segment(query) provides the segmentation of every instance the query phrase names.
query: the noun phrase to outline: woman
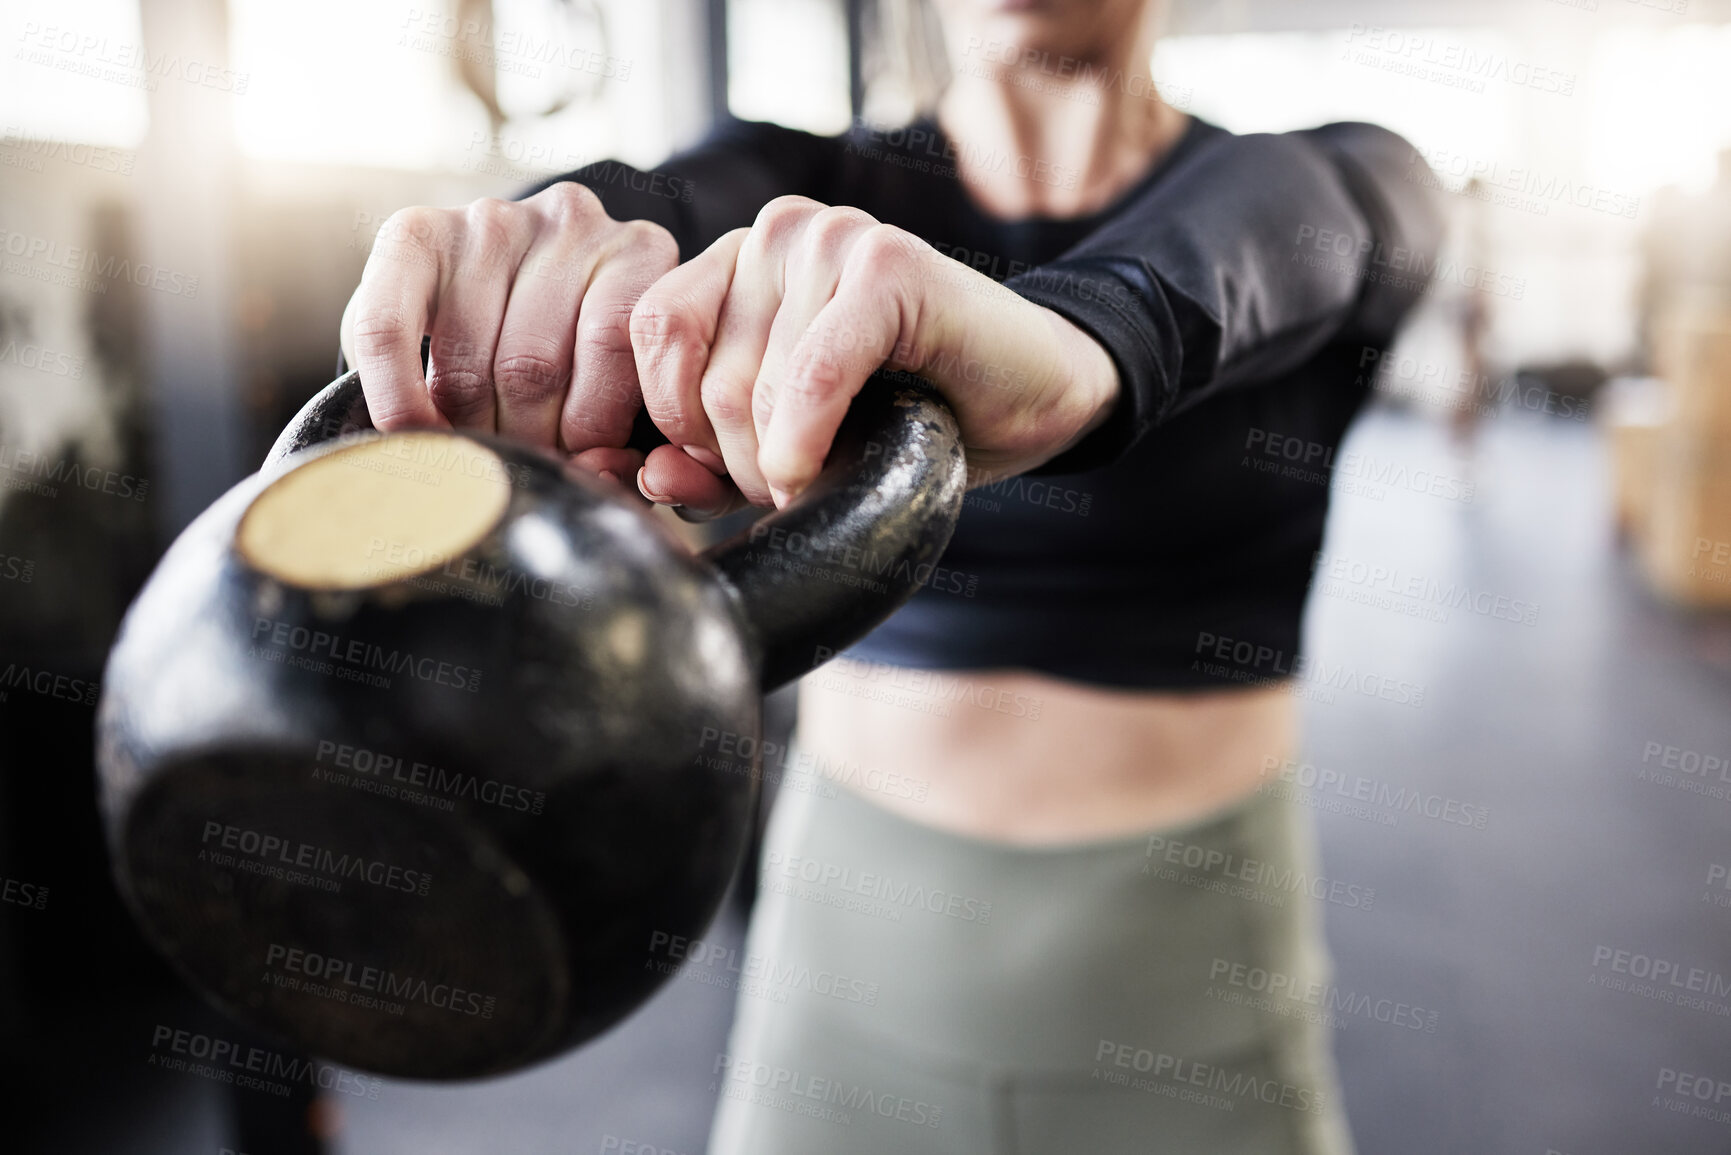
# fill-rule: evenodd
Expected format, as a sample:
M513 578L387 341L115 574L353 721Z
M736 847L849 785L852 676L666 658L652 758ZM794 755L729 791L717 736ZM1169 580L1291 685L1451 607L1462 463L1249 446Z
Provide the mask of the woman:
M705 511L784 503L814 477L848 401L881 362L933 380L958 413L975 487L937 582L839 663L805 679L795 768L816 766L846 789L783 794L769 832L748 950L769 973L794 977L779 999L746 998L716 1075L722 1097L712 1148L717 1153L1267 1151L1344 1152L1351 1148L1314 997L1328 978L1318 901L1340 888L1319 876L1309 830L1293 806L1257 789L1295 751L1298 624L1328 501L1324 462L1367 395L1357 367L1388 342L1420 291L1439 224L1400 138L1365 124L1241 138L1163 105L1149 75L1155 5L1148 0L939 0L953 74L934 116L901 131L823 138L767 125L733 124L646 178L619 165L591 166L514 203L403 211L382 232L343 328L380 427L444 424L495 431L552 449L659 502ZM643 458L623 446L639 403L673 443ZM1290 1000L1250 997L1250 973L1278 974Z

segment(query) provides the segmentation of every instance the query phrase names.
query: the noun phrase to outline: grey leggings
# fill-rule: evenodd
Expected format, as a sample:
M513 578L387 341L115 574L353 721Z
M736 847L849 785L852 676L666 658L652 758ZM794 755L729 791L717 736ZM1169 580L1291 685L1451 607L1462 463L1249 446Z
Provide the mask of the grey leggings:
M1314 991L1330 977L1317 900L1317 860L1308 816L1288 802L1261 794L1205 821L1137 836L1050 849L1020 848L953 835L917 824L822 780L780 797L767 835L738 1011L728 1050L714 1063L720 1098L710 1155L1042 1155L1148 1153L1349 1155L1351 1148L1324 1026L1304 997L1267 996L1271 974L1282 991Z

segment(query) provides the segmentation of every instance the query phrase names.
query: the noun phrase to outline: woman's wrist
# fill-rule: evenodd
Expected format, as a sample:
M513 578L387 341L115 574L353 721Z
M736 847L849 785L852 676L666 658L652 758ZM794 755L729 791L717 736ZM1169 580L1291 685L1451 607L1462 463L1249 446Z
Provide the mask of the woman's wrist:
M1060 314L1045 310L1059 334L1065 365L1071 368L1065 386L1057 395L1063 411L1055 416L1054 424L1059 428L1074 428L1069 437L1050 454L1049 460L1067 452L1106 423L1118 406L1123 392L1123 384L1115 362L1106 349L1088 333Z

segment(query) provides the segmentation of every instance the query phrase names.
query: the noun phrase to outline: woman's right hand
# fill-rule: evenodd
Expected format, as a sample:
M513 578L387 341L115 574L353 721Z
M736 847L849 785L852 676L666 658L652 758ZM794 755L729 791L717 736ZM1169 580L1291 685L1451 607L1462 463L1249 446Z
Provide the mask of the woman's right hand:
M678 264L678 247L670 232L648 221L613 221L592 191L573 182L561 182L519 203L485 198L460 209L406 208L392 215L380 229L359 286L344 312L340 339L350 365L359 370L374 425L385 431L441 425L490 432L570 457L578 466L632 484L642 455L624 448L641 401L629 324L633 308L646 288ZM423 374L420 353L423 336L431 336L430 360Z

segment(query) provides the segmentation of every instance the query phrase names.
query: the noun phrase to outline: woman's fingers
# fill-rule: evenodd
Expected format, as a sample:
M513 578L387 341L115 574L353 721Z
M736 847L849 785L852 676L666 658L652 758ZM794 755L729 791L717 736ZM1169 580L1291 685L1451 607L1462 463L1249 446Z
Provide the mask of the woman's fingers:
M634 311L643 293L678 264L677 245L667 231L647 222L628 222L623 225L583 293L575 334L575 359L572 382L562 411L561 440L567 450L578 452L597 446L624 444L643 401L630 328Z
M640 492L658 503L681 506L707 517L719 516L749 504L735 486L724 476L720 476L677 447L665 445L651 451L637 476L637 486Z
M386 430L433 424L492 431L539 448L564 448L576 456L594 448L623 448L640 400L629 328L632 309L643 290L678 263L677 244L665 229L646 221L617 222L608 217L595 193L565 181L519 203L484 198L461 210L406 209L387 221L343 320L343 346L359 371L377 426ZM423 334L433 337L430 360L424 372L419 358ZM639 455L627 475L634 481Z
M631 326L645 405L659 428L705 470L665 453L651 454L638 480L642 492L656 500L715 512L744 498L754 504L782 503L817 476L847 406L871 372L892 356L906 319L906 267L919 243L858 209L826 206L803 197L781 197L767 204L752 227L730 233L697 258L664 276L640 298ZM778 417L784 396L791 409Z
M484 269L459 267L442 293L439 307L431 325L431 341L427 370L422 387L440 413L455 427L491 433L497 427L492 370L500 323L511 288L509 279L501 274L488 275Z
M700 384L720 322L721 310L732 283L739 250L749 230L741 227L722 236L702 253L664 275L640 297L631 318L630 331L644 404L652 420L675 446L700 448L713 464L719 464L719 445L701 403Z
M895 365L900 341L916 327L906 277L914 239L888 226L875 225L859 235L850 248L843 273L832 297L802 331L796 343L771 373L768 387L775 401L762 436L759 464L768 485L782 496L779 505L815 480L850 404L870 375L887 361Z
M344 348L352 367L360 371L364 391L375 425L382 430L447 424L428 395L420 355L422 339L437 308L453 232L440 209L410 208L394 213L381 228L358 289L346 309L343 321Z
M454 242L455 257L442 281L439 303L431 327L432 342L425 384L433 404L457 427L490 431L497 427L492 365L515 269L535 239L534 225L518 206L492 197L474 202L460 213L464 227L460 241Z
M773 295L764 291L762 268L749 268L743 252L738 275L724 305L709 358L701 376L698 392L701 407L709 423L726 473L752 504L768 504L771 496L756 463L758 448L753 411L753 391L774 316L775 302Z
M754 430L759 442L757 464L779 505L790 492L777 475L768 471L764 440L784 388L843 393L838 405L841 414L870 371L883 359L881 355L854 381L809 379L803 371L792 371L793 358L812 343L870 349L886 342L877 331L847 327L851 319L829 308L857 244L878 222L858 208L824 208L809 217L783 259L781 298L754 386L753 403ZM814 333L813 325L824 318L824 329Z
M770 505L773 496L758 466L759 443L754 409L756 388L773 326L784 299L786 264L810 221L827 207L803 197L785 196L769 202L759 214L739 249L732 281L722 306L716 333L699 386L701 405L710 423L728 476L751 504Z
M750 501L766 504L769 494L755 468L756 440L751 414L752 389L779 299L777 280L762 254L745 251L753 230L739 229L722 237L706 252L662 278L639 300L631 328L645 403L653 420L677 447L712 476L724 472ZM644 475L645 490L659 499L715 513L717 501L731 502L733 493L677 463L662 462Z
M561 409L572 375L576 320L583 294L598 255L594 237L583 225L584 199L594 195L563 182L521 203L540 215L541 227L520 263L511 269L512 280L495 351L491 351L485 368L490 403L496 408L498 433L545 448L558 445Z
M600 447L564 458L567 470L593 475L640 501L644 498L639 492L636 480L643 465L645 455L636 449L613 447Z

